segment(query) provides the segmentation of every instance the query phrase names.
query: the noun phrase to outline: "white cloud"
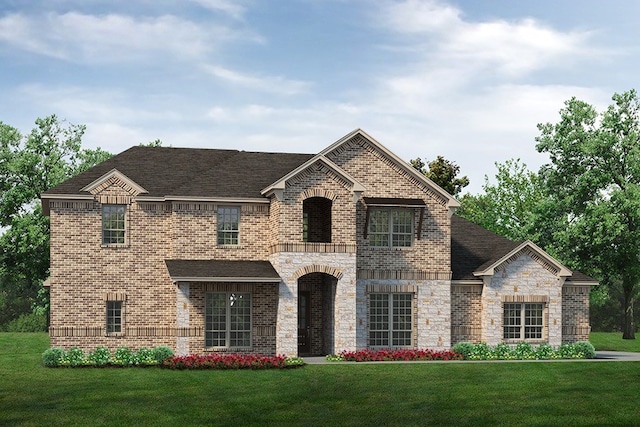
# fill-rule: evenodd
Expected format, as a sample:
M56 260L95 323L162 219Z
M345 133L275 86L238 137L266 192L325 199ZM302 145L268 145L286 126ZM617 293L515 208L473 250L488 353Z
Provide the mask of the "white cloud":
M278 76L257 76L241 73L224 67L208 65L203 67L208 73L217 78L238 86L256 90L284 95L296 95L308 91L312 83L299 80L291 80Z
M214 11L220 11L225 13L236 19L242 19L246 11L246 7L237 0L191 0L194 2L207 9Z
M139 18L120 14L91 15L74 12L60 14L52 12L44 15L9 14L0 18L0 42L37 54L78 62L88 61L98 63L118 62L124 60L136 60L160 55L165 61L168 57L187 58L197 58L234 39L246 38L255 40L255 36L244 32L220 25L211 24L203 25L171 15Z
M517 77L552 65L556 66L567 63L571 63L576 59L605 53L589 45L591 33L587 31L559 31L531 18L509 21L498 19L481 22L474 22L465 20L461 11L453 6L432 0L407 0L400 2L386 2L377 17L382 17L384 26L399 35L408 36L408 42L415 44L412 53L418 59L429 60L430 66L453 64L458 67L493 73L502 73L509 77ZM400 49L406 49L404 42Z

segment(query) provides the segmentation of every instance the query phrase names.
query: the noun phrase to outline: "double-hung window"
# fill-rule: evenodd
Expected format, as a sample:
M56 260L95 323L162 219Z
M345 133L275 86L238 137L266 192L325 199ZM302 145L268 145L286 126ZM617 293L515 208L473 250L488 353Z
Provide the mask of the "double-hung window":
M106 301L106 330L107 334L119 334L123 332L122 326L123 326L123 301Z
M239 233L240 211L240 207L217 207L217 245L239 245Z
M373 209L370 214L368 234L370 245L377 247L410 247L412 244L413 228L413 211L408 209Z
M413 344L413 294L407 293L394 293L390 294L382 293L373 293L369 295L369 346L374 347L411 347Z
M540 303L504 303L503 332L504 340L539 340L543 339L543 318L544 304Z
M251 347L251 293L220 292L215 293L207 293L205 304L205 345L208 347L223 347L227 348L246 347Z
M102 205L102 244L106 245L117 244L125 244L125 229L126 223L125 219L126 213L126 205Z

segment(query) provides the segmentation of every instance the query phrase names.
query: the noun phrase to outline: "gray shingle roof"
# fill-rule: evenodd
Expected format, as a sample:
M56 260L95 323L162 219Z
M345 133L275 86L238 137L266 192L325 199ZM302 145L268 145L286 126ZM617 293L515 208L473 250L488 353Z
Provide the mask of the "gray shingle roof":
M453 215L451 225L451 254L452 280L478 280L472 272L486 268L519 246L522 242L515 242L492 232L457 215ZM576 270L567 280L571 281L596 282L596 280Z
M43 193L43 196L59 194L86 194L80 190L110 171L116 169L147 190L148 196L161 197L169 195L178 196L236 198L262 198L260 191L311 158L312 154L265 153L230 150L153 147L135 146Z
M210 279L220 280L229 279L262 279L268 281L279 281L280 277L269 261L218 260L165 260L169 274L172 279L185 278L189 278L205 280Z

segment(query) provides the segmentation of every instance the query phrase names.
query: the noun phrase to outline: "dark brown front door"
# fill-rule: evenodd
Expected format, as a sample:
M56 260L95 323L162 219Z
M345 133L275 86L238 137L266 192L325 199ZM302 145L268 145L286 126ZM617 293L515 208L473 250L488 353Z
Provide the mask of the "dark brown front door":
M309 354L311 350L310 323L311 316L310 315L311 311L310 302L311 300L309 291L300 291L298 297L298 354Z

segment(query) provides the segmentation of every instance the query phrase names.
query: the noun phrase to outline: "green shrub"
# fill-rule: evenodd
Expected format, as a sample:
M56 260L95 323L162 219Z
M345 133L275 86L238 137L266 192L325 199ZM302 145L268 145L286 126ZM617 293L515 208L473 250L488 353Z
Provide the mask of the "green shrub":
M135 355L135 363L143 365L154 365L158 363L155 357L153 350L144 347L139 349Z
M466 359L469 359L471 354L473 353L475 346L473 343L467 342L460 342L455 344L454 344L451 349L453 351L463 356L465 360Z
M78 347L74 347L69 349L66 356L63 360L63 365L75 367L80 366L86 365L88 364L86 360L84 351Z
M516 359L521 360L531 360L536 359L536 353L533 347L530 343L521 342L516 345L512 352Z
M559 358L556 356L556 352L553 348L553 347L546 343L543 343L538 346L535 350L535 355L537 359L545 360L548 359L554 359Z
M66 352L63 348L53 347L44 351L42 355L42 361L44 366L49 367L57 367L61 366L63 359L66 358Z
M46 313L25 313L16 318L4 325L3 330L5 332L43 332L47 331L47 317Z
M158 346L153 349L153 354L155 359L158 364L160 364L166 359L173 357L174 353L172 349L170 347L166 346Z
M101 346L90 352L88 356L88 360L92 365L97 366L105 366L111 362L111 352L105 347Z
M284 364L285 367L298 367L306 365L303 359L304 358L299 357L289 357L285 359Z
M493 350L494 359L501 360L508 360L516 358L513 354L512 349L510 346L504 343L499 343L501 344L496 345Z
M586 341L580 341L573 344L573 346L577 354L581 354L583 358L591 359L596 357L596 353L595 348L590 342Z
M133 365L137 364L137 358L133 351L127 347L119 347L115 352L112 361L113 364L121 366Z
M492 355L493 353L491 348L485 342L481 342L474 345L473 349L469 357L470 360L489 360L493 359Z

